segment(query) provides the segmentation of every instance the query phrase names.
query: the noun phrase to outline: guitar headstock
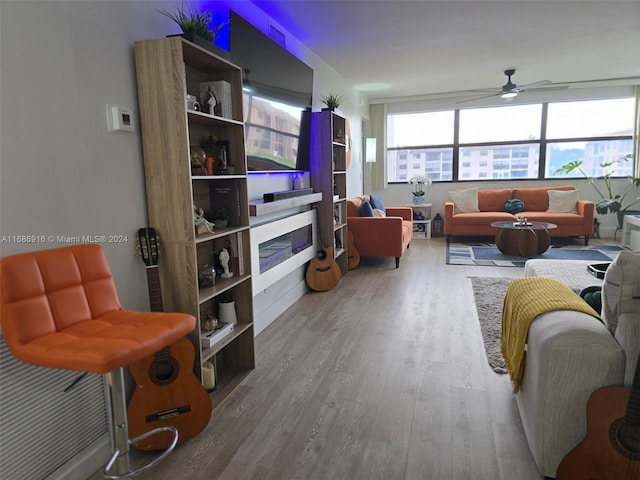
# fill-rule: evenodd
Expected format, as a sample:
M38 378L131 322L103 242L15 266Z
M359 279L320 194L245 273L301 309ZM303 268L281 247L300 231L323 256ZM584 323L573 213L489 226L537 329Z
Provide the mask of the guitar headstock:
M159 253L159 249L158 238L155 229L151 227L143 227L138 230L138 247L143 261L147 267L156 266L158 265Z

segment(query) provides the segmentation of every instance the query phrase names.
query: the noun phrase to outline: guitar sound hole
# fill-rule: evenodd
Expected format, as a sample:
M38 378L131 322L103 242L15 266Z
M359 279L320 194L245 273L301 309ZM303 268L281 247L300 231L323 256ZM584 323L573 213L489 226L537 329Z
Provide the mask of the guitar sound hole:
M326 257L327 259L327 252L323 250L319 251L318 251L316 255L319 260L324 260Z
M609 431L609 435L612 446L622 455L627 458L633 460L640 460L640 433L637 428L626 426L626 422L624 417L621 417L611 424Z
M152 363L149 368L149 376L155 384L160 386L169 384L176 378L179 370L179 364L171 357L167 359L157 360Z

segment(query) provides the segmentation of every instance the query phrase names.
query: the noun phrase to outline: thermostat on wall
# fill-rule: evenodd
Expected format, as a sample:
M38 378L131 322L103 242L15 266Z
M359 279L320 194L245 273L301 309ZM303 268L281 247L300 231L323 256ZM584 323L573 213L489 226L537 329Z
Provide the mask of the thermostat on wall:
M110 132L129 133L134 133L135 130L132 110L128 108L119 106L107 105L108 128Z

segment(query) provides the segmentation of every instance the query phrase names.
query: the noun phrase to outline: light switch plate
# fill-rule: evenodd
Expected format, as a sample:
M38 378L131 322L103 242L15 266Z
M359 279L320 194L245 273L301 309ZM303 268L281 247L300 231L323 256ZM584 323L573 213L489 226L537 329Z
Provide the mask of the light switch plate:
M107 105L107 110L108 128L110 132L119 133L134 133L135 131L133 115L133 111L129 108L120 106Z

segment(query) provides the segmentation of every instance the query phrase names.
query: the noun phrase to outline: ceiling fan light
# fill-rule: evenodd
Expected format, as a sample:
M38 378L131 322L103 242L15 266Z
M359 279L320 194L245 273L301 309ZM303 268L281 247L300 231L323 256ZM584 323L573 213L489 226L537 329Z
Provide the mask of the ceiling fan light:
M517 92L504 92L503 94L502 92L501 98L505 99L512 98L516 97L518 94Z

